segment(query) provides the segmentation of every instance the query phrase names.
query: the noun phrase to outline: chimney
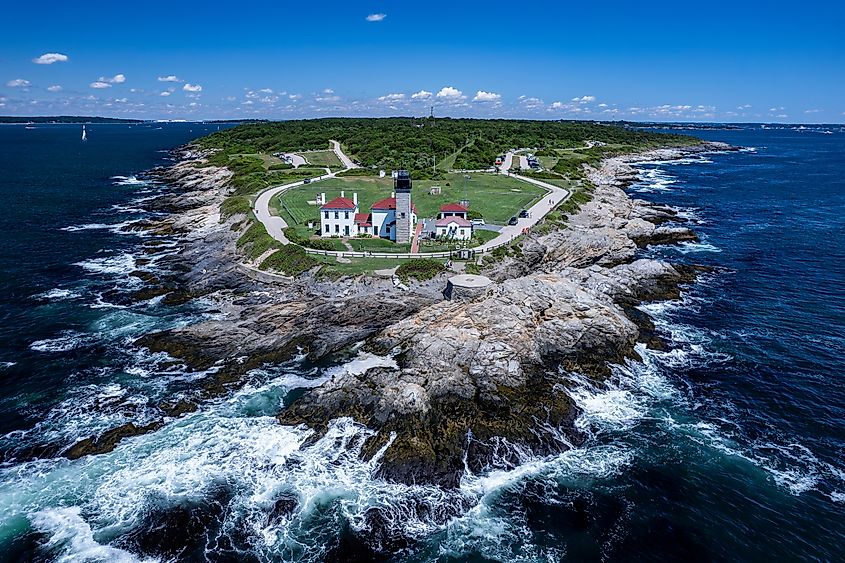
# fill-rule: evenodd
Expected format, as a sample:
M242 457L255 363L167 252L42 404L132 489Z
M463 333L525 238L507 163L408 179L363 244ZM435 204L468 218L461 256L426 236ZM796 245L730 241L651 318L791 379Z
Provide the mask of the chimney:
M341 190L340 195L341 198L345 197L345 193L344 190Z
M357 192L354 192L353 195L353 201L356 206L358 205L358 197Z
M327 203L326 196L326 194L325 193L321 193L321 204L324 205Z

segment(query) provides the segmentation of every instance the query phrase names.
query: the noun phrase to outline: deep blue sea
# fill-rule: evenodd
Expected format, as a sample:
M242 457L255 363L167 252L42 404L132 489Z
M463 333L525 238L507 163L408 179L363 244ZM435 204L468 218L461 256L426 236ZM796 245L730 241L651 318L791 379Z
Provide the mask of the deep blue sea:
M361 354L350 363L326 366L293 363L254 372L241 389L151 433L124 441L111 453L69 461L49 454L124 422L149 422L158 403L174 399L204 377L131 345L143 333L197 321L217 313L202 301L176 307L155 298L137 303L128 297L143 286L138 272L157 273L157 261L179 251L178 242L159 238L149 253L150 237L125 229L130 221L147 216L143 202L169 189L146 178L144 170L170 161L168 150L218 127L198 124L88 125L88 142L81 143L79 126L0 126L0 231L0 561L354 561L363 553L353 534L368 535L366 513L375 506L391 516L385 526L415 539L395 561L842 561L845 550L845 133L840 127L689 131L696 135L747 149L676 161L640 163L641 181L629 189L633 196L674 206L701 236L700 242L643 250L643 255L712 267L676 302L643 305L673 348L664 352L640 349L643 361L616 367L607 386L582 379L569 392L584 412L577 423L590 436L584 446L547 458L526 457L510 470L465 476L459 492L386 483L372 477L374 466L357 457L367 431L344 419L333 423L324 439L309 441L306 429L282 427L274 418L288 393L322 383L337 370L361 369L381 359ZM445 521L436 516L461 502L467 510Z

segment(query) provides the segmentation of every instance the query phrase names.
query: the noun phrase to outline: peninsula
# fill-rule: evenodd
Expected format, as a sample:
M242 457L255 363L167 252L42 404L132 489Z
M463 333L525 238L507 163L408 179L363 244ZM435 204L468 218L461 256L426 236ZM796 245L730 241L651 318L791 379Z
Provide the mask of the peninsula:
M373 431L358 452L382 478L403 483L430 483L454 490L465 474L515 466L524 455L552 454L578 445L584 438L574 423L579 411L565 390L584 376L601 383L611 365L637 360L636 346L665 347L647 315L636 307L642 302L678 298L681 287L695 278L696 268L639 257L642 247L697 239L675 210L629 198L624 188L636 179L632 159L671 159L730 147L683 136L652 133L600 123L391 118L387 119L334 119L248 124L212 134L180 149L176 165L151 171L151 177L172 186L172 191L148 204L164 216L129 227L147 232L151 254L166 240L177 240L181 250L168 258L170 277L137 272L148 284L135 298L161 297L170 304L203 297L218 314L196 324L143 336L136 344L167 355L203 375L179 402L160 405L161 419L141 426L129 423L77 444L61 454L73 458L110 450L123 438L157 429L167 421L198 409L206 401L233 392L258 368L292 361L331 362L364 352L383 359L362 372L345 372L301 393L277 415L280 424L308 426L318 438L335 420L347 418ZM386 236L364 229L383 208L397 226L405 209L407 225ZM447 291L450 279L460 275L486 280L470 292ZM443 218L467 229L471 236L438 230Z

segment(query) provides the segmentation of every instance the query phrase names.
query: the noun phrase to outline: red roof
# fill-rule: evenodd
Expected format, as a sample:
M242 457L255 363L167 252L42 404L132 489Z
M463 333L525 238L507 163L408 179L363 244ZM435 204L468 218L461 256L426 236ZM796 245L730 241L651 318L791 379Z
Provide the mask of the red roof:
M462 205L454 203L449 203L440 206L440 212L461 212L465 213L468 212L468 209Z
M371 209L384 210L396 210L396 198L386 198L374 203L371 207Z
M356 213L354 219L355 224L359 226L366 227L372 227L371 219L371 215L366 213Z
M356 208L358 206L353 201L347 198L343 197L336 197L321 207L321 209L342 210L351 210Z
M461 227L470 227L473 225L470 221L459 216L450 216L439 219L435 222L436 227L447 226L452 223L454 223Z
M386 198L376 202L371 207L371 209L376 210L396 210L396 199L393 197L389 198ZM416 208L413 202L411 207L413 212L416 213Z

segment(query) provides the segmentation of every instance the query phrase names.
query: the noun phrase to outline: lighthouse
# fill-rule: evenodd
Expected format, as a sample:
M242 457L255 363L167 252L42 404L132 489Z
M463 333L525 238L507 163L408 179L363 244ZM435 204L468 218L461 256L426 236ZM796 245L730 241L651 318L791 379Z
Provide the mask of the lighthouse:
M396 206L396 243L407 243L411 241L412 227L412 213L411 192L412 184L408 170L399 170L394 180L394 186Z

